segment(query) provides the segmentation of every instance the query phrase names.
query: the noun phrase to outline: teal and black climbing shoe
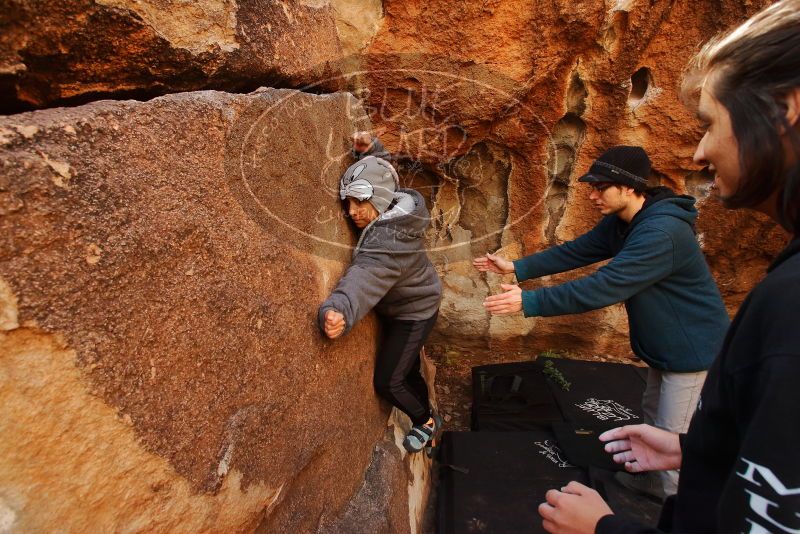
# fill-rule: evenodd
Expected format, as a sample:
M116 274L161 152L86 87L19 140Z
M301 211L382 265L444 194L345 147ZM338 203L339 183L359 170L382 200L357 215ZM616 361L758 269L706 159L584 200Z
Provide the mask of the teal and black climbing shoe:
M434 412L429 422L421 425L414 425L405 438L403 442L403 446L408 452L412 453L421 452L424 448L433 446L437 434L440 430L442 425L442 419Z

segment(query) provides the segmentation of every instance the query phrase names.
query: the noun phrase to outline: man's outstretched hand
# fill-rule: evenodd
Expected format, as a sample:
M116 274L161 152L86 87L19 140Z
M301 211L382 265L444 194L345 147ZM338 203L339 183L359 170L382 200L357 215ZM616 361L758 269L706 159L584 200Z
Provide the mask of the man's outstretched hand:
M682 457L678 435L649 425L641 424L620 427L612 429L603 433L599 436L600 440L606 442L605 448L606 452L612 453L614 461L620 464L624 463L626 470L634 473L646 471L679 469Z
M489 296L484 301L483 305L487 311L494 315L507 315L521 311L522 307L522 299L521 297L522 291L519 286L510 284L500 284L505 293Z
M499 274L510 274L515 272L514 264L511 262L493 254L487 253L486 255L473 259L473 266L481 272L493 272Z
M334 310L327 310L325 313L324 331L327 337L331 339L334 339L340 336L343 332L346 325L343 314Z
M605 516L613 513L597 491L577 482L573 481L560 490L552 489L546 493L546 502L539 505L538 510L543 520L543 527L548 533L569 534L593 534L600 519Z

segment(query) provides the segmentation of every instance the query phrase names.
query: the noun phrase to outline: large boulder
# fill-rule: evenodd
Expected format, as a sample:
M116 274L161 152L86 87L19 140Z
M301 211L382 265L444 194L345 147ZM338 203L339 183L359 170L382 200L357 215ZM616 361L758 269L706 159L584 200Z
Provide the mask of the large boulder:
M211 88L245 92L262 85L296 87L336 73L344 56L359 52L373 36L382 13L379 1L356 3L351 0L287 0L278 2L259 0L208 0L175 2L163 0L68 0L50 3L30 0L0 0L0 113L108 98L140 98L175 92Z
M146 103L103 101L80 107L32 112L0 118L0 531L145 532L343 531L347 521L391 525L394 532L414 530L427 486L426 460L407 456L397 444L406 423L375 397L371 384L377 325L370 315L342 340L328 341L316 330L316 310L348 263L354 232L338 214L337 179L347 164L347 136L355 129L367 127L364 112L348 94L317 96L286 90L266 90L247 96L208 91L161 97Z
M648 151L654 163L653 181L699 196L701 212L699 232L730 312L757 280L786 237L771 224L748 216L733 216L708 202L707 178L690 161L700 133L693 115L677 98L683 66L702 42L766 5L769 0L678 3L667 0L635 0L575 2L531 0L453 4L448 2L323 0L166 2L154 0L71 0L52 6L26 0L0 0L0 91L7 110L87 101L102 96L140 98L203 87L239 91L261 85L302 87L313 92L350 89L366 109L374 129L395 156L403 182L424 192L434 217L429 244L446 289L436 335L441 342L529 350L558 348L628 357L625 311L617 305L579 317L525 318L488 318L480 304L485 296L498 290L500 277L476 275L468 260L491 249L516 257L571 239L591 227L599 219L577 178L607 146L638 143ZM729 247L717 238L733 225L741 235L770 236ZM256 220L264 211L255 203L242 204ZM574 277L569 273L532 283L557 283Z

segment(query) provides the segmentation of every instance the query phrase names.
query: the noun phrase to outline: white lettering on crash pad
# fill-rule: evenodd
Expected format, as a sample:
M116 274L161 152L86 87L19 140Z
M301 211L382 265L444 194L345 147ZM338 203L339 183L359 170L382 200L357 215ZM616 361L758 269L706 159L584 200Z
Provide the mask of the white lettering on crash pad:
M634 411L611 399L605 400L590 398L582 403L574 405L582 410L592 415L602 421L625 421L639 418Z
M560 468L572 468L574 466L561 457L561 451L558 446L553 443L549 440L544 441L536 441L535 445L541 449L538 453L545 456L549 460L555 464Z

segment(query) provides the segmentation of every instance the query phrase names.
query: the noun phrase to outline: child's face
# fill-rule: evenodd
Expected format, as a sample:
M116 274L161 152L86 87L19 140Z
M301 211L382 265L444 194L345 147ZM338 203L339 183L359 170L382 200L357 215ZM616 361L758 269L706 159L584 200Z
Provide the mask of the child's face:
M353 221L357 228L362 229L366 227L371 222L377 218L379 214L373 205L368 200L360 201L351 197L346 197L347 213Z

